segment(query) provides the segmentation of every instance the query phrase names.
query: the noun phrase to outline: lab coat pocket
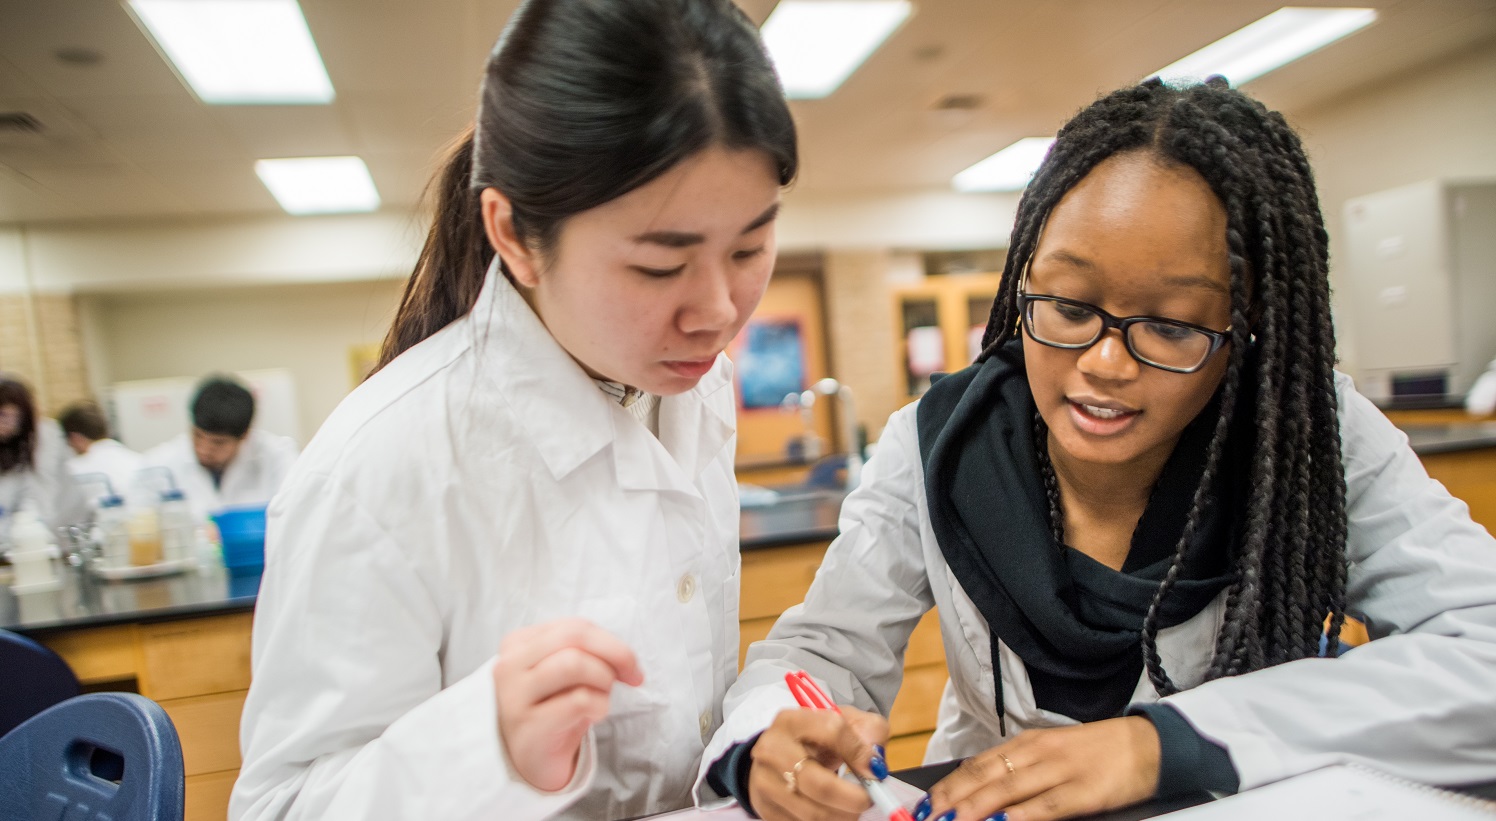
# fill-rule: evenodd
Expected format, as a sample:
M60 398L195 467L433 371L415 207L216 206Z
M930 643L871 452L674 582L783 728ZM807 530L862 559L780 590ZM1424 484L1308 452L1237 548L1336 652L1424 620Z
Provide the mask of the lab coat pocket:
M616 682L610 695L609 718L663 711L668 708L669 701L661 687L667 671L661 669L654 646L660 638L650 636L647 625L641 624L637 616L638 602L629 596L608 596L589 599L580 603L579 615L609 632L628 645L635 655L645 680L639 687Z

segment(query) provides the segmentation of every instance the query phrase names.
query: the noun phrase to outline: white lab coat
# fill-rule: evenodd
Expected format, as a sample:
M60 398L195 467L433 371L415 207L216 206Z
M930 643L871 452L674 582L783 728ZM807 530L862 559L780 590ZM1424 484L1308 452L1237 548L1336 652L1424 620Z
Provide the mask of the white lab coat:
M0 538L8 537L8 524L12 515L29 502L34 505L38 514L57 540L56 528L85 523L90 519L90 509L82 492L73 482L67 468L67 462L72 453L61 427L51 418L43 418L38 421L34 463L31 468L17 468L0 474L0 510L4 511L5 529Z
M189 433L181 434L144 453L144 460L147 467L165 467L170 470L177 487L182 490L195 518L206 522L211 513L226 507L267 504L283 483L298 455L297 445L292 438L252 428L241 445L239 452L224 470L219 485L215 486L211 473L198 462Z
M270 509L267 561L253 632L253 679L242 721L243 768L229 807L231 819L618 819L687 806L704 743L720 723L720 702L737 671L738 509L733 469L735 401L726 357L690 391L660 403L658 439L601 390L557 344L507 280L493 271L473 311L399 357L354 391L323 425ZM609 717L590 731L575 779L559 793L538 793L514 774L499 741L491 668L503 636L520 627L580 614L622 638L638 655L646 681L640 688L614 687Z
M1338 659L1305 659L1243 676L1201 684L1223 619L1225 592L1197 616L1158 635L1165 668L1185 692L1166 698L1199 732L1227 747L1244 790L1334 762L1360 761L1420 782L1455 783L1496 779L1496 539L1468 518L1468 508L1427 475L1403 434L1337 374L1348 511L1348 609L1365 620L1374 640ZM970 756L1000 744L988 624L949 570L930 527L913 404L894 413L858 489L847 498L840 515L841 535L830 548L805 601L785 613L766 640L749 648L746 668L726 700L727 721L707 749L706 762L767 726L776 712L793 705L782 682L783 672L803 667L832 688L838 701L887 714L901 683L903 654L910 632L926 610L936 605L950 674L926 762ZM1071 725L1073 719L1038 708L1022 660L1004 645L1000 650L1009 736L1028 728ZM1144 674L1133 697L1137 704L1159 700ZM716 798L708 787L697 785L704 803Z
M144 465L143 456L113 439L107 438L93 442L85 452L68 459L67 468L71 476L88 481L86 477L102 474L107 478L114 493L119 496L138 495L137 474ZM104 487L100 483L95 489L102 493Z

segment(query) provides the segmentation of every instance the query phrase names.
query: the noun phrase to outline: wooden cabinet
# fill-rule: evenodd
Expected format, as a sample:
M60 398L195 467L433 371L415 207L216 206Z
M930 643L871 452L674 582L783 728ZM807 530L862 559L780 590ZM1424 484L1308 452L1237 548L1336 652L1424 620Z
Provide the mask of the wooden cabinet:
M948 676L936 610L927 613L913 632L905 656L904 681L889 716L891 739L887 746L888 762L893 770L921 765L928 741L936 723L940 699ZM826 541L815 543L747 551L742 554L742 570L740 620L740 665L749 644L766 636L776 619L785 609L802 602L829 545Z
M933 276L916 283L898 286L893 289L893 317L898 360L896 364L905 393L910 397L920 396L929 387L929 371L955 372L974 361L1001 278L998 272Z
M186 821L220 821L226 817L229 795L240 765L239 722L250 679L250 637L252 617L248 612L171 621L68 630L36 637L67 660L87 690L123 689L136 691L160 703L174 723L181 743L186 777Z

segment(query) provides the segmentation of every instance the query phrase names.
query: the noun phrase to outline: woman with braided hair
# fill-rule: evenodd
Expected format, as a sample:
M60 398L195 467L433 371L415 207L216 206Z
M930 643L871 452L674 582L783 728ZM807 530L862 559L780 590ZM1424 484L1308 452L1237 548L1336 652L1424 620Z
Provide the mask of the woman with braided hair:
M867 761L864 738L878 738L901 681L903 651L920 616L937 606L950 677L926 760L967 759L916 811L918 820L1060 819L1196 789L1244 790L1337 761L1362 761L1420 782L1457 783L1496 779L1496 542L1421 466L1403 436L1335 370L1326 237L1310 167L1298 138L1278 114L1217 79L1180 89L1152 80L1099 99L1066 125L1020 202L1002 281L979 359L892 416L859 488L846 499L834 542L806 599L752 647L705 760L708 774L765 819L852 817L832 787L837 763ZM846 705L844 727L794 711L780 679L804 667ZM1347 612L1364 619L1375 640L1338 658L1319 658L1322 638L1333 648Z

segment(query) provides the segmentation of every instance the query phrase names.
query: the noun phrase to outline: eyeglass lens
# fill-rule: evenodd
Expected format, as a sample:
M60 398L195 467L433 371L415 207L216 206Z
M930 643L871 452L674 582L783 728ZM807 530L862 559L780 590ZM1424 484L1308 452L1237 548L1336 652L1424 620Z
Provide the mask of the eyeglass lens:
M1198 366L1210 352L1212 341L1210 337L1196 330L1161 322L1144 321L1131 324L1126 330L1130 347L1134 354L1147 362L1171 368L1189 369ZM1069 347L1078 347L1090 345L1101 336L1104 323L1100 314L1085 306L1048 300L1030 299L1028 305L1030 332L1037 341Z

